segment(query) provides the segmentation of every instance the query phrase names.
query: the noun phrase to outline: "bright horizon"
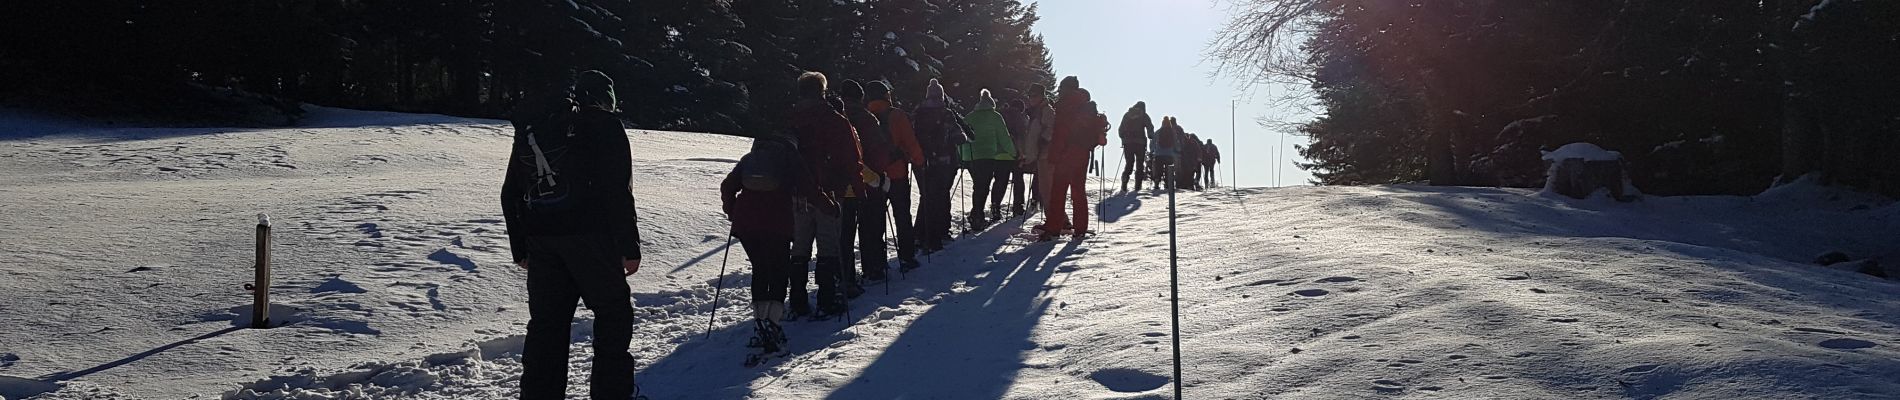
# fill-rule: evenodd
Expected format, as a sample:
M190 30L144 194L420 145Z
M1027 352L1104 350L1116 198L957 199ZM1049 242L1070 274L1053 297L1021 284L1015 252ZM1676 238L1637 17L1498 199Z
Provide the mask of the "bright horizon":
M1041 2L1036 32L1042 34L1053 55L1056 77L1076 75L1118 130L1121 115L1137 101L1146 101L1149 114L1158 125L1162 116L1176 116L1187 131L1214 141L1224 158L1217 173L1222 186L1234 184L1233 171L1238 168L1240 187L1274 187L1277 168L1279 186L1306 185L1313 176L1291 164L1299 157L1293 146L1307 139L1263 127L1256 120L1307 121L1313 116L1299 109L1270 107L1269 101L1297 88L1263 84L1247 94L1232 77L1213 77L1211 62L1203 62L1205 47L1228 20L1228 12L1214 0L1055 0ZM1118 177L1121 169L1120 141L1112 131L1108 148L1109 166ZM1238 99L1238 109L1231 108Z

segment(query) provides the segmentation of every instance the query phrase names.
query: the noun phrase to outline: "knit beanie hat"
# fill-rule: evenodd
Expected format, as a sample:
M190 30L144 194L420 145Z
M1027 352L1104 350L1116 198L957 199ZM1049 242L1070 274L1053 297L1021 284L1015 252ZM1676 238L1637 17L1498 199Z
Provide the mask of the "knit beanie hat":
M865 95L865 89L857 81L848 79L841 83L838 89L841 98L855 102L863 100Z
M943 87L938 80L933 78L929 80L926 90L925 96L922 103L927 106L942 106L946 104L945 91Z

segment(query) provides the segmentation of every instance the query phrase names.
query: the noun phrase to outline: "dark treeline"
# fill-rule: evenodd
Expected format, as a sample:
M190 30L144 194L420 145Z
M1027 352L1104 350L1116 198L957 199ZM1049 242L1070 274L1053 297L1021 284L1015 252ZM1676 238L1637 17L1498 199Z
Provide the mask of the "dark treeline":
M524 93L561 82L575 70L598 69L614 76L628 121L635 127L747 134L788 107L795 76L803 70L821 71L838 79L889 80L901 101L920 98L928 78L939 78L954 96L969 98L982 86L1001 88L1053 83L1049 52L1031 28L1037 20L1035 7L1015 0L518 0L367 0L121 1L26 1L0 6L0 72L10 76L0 91L65 94L75 97L119 97L159 108L180 93L227 91L339 107L503 117Z
M1246 0L1214 50L1230 72L1262 73L1262 78L1290 78L1315 90L1323 116L1296 129L1311 139L1300 151L1320 184L1366 184L1425 181L1437 184L1531 186L1539 184L1544 168L1537 151L1584 140L1624 153L1635 185L1657 194L1754 193L1776 182L1816 172L1829 182L1898 195L1900 192L1900 2L1872 0L1678 1L1668 0Z

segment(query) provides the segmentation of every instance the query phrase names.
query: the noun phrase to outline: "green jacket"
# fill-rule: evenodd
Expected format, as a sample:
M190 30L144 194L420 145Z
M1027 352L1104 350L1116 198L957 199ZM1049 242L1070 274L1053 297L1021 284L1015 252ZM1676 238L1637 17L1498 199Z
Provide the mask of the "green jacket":
M979 107L964 118L965 123L973 130L972 142L959 146L959 155L963 161L984 160L1015 160L1015 147L1004 117L992 107Z

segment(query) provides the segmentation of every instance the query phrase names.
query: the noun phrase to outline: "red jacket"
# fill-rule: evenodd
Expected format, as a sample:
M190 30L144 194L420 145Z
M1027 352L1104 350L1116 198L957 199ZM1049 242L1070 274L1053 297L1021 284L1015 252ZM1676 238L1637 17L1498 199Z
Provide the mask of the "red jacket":
M746 191L736 170L721 183L722 207L731 219L732 235L741 237L756 236L761 237L791 239L794 235L793 202L793 190L761 191Z
M860 173L864 168L856 131L847 118L836 111L824 100L809 99L801 101L794 106L792 125L797 136L799 149L813 182L824 191L835 193L844 191L855 183L861 185Z
M1056 104L1056 117L1048 154L1064 157L1071 157L1077 154L1086 155L1093 147L1075 146L1071 137L1075 135L1089 135L1096 134L1090 125L1094 125L1097 116L1086 112L1085 108L1092 99L1090 93L1085 89L1076 88L1073 93L1062 93Z

